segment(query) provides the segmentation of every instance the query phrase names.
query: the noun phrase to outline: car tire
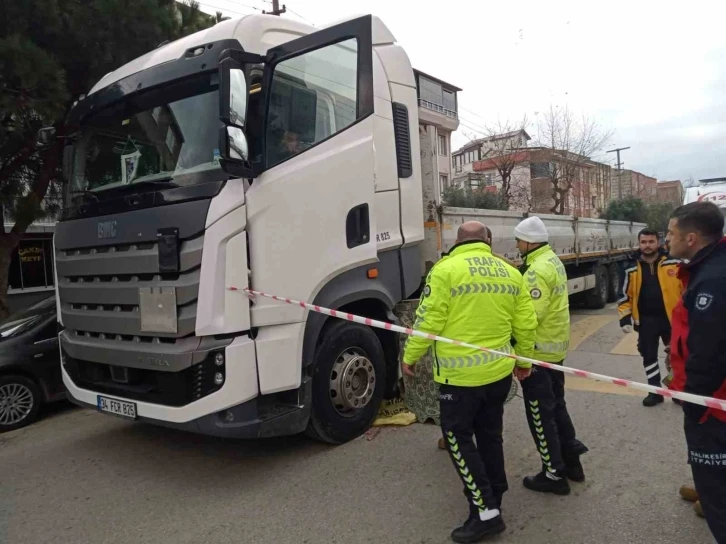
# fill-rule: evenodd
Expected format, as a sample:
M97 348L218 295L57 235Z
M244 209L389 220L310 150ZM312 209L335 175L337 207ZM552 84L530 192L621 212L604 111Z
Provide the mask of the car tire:
M608 274L606 268L600 265L595 268L594 272L596 279L596 283L595 288L588 291L586 297L586 303L588 308L593 309L600 309L604 308L607 302L608 294Z
M39 386L30 378L20 375L5 375L0 377L0 433L11 431L27 426L37 420L42 403L42 395Z
M312 407L307 434L317 440L331 444L342 444L359 436L369 429L378 414L386 386L386 368L384 351L376 334L368 327L359 324L339 321L330 324L323 330L323 338L317 348L314 362L312 390Z

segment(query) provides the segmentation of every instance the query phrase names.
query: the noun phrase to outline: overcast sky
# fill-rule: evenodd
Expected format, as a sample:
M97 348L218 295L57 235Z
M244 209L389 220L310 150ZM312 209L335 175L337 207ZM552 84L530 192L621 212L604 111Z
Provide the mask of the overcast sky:
M351 15L370 13L379 16L406 50L414 67L464 89L459 95L460 129L454 136L454 148L461 145L485 126L529 116L531 135L535 136L538 113L553 105L569 107L596 119L606 129L615 131L608 148L631 146L622 155L624 166L664 180L726 176L726 33L722 27L726 11L721 2L688 1L675 4L640 0L596 2L553 0L503 2L461 1L429 2L401 0L280 0L289 8L284 16L322 25ZM272 8L267 0L203 0L202 9L210 13L218 9L233 17ZM603 158L613 164L614 153Z

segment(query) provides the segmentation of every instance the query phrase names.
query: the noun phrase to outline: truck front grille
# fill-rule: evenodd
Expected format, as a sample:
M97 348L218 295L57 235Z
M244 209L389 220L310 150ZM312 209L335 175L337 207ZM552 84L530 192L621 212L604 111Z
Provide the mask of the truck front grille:
M71 332L120 342L183 338L194 334L203 241L203 235L181 242L179 248L179 273L162 274L159 269L158 246L155 242L113 245L58 251L56 255L59 294L64 327ZM139 306L139 288L168 288L175 289L177 308L177 334L142 332Z

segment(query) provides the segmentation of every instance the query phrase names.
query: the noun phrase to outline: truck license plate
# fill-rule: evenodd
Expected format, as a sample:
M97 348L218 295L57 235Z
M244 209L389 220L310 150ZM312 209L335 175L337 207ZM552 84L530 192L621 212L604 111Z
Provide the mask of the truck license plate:
M136 419L137 415L136 407L136 403L128 402L110 398L98 395L97 400L97 407L99 411L109 413L123 418L132 419Z

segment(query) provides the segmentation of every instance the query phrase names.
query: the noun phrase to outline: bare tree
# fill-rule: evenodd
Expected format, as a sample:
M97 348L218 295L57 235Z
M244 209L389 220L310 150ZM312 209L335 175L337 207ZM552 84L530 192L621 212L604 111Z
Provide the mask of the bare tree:
M584 180L586 168L593 163L592 156L602 150L612 135L612 131L606 131L594 120L586 116L577 116L567 107L551 106L548 111L541 115L537 127L536 145L538 149L539 164L546 163L546 167L536 168L537 177L547 179L551 195L551 206L548 210L554 214L564 215L573 183Z
M497 175L498 192L507 210L512 206L530 210L531 194L528 175L524 176L518 169L528 167L527 142L530 138L526 131L528 121L526 115L520 122L504 121L482 126L483 130L477 131L479 135L464 131L463 133L471 143L478 144L482 147L482 155L479 162L488 170L495 170ZM472 173L469 177L481 177Z
M516 175L516 170L529 164L529 158L526 149L529 136L526 131L528 120L525 115L520 122L499 122L486 126L487 132L486 144L487 148L482 159L496 170L501 181L501 185L499 189L501 197L508 209L511 204L519 204L529 198L529 178L523 184L521 177Z

